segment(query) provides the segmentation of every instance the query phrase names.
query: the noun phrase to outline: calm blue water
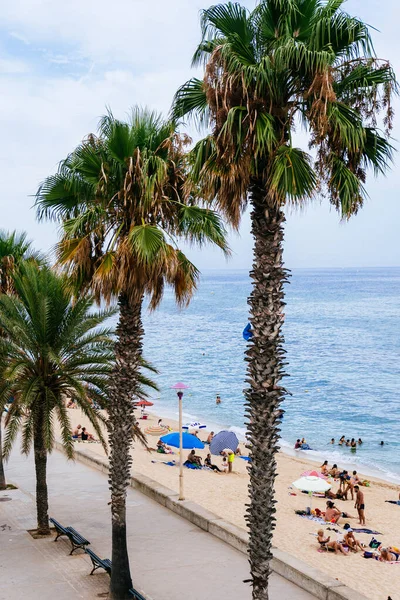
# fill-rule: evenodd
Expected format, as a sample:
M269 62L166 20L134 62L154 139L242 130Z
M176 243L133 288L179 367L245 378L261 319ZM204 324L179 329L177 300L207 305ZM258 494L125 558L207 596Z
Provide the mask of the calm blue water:
M400 477L400 412L399 408L400 302L400 268L382 269L294 270L287 291L285 334L290 376L284 382L292 395L283 403L286 412L282 427L282 445L293 445L297 437L305 437L310 445L322 456L339 463L359 463ZM160 397L155 400L154 410L159 414L177 418L176 394L169 387L178 381L184 381L191 389L183 396L186 420L196 418L213 427L230 427L242 436L245 432L243 412L243 393L245 370L243 355L246 344L241 335L248 316L247 297L251 288L248 273L244 271L204 272L199 289L189 308L181 311L176 308L171 291L166 292L162 305L155 313L145 315L145 355L160 371L157 381L160 387ZM327 445L332 436L338 439L341 435L364 439L364 445L354 454L347 448ZM222 398L222 405L216 406L215 397L218 392ZM387 444L383 447L378 446L381 439Z

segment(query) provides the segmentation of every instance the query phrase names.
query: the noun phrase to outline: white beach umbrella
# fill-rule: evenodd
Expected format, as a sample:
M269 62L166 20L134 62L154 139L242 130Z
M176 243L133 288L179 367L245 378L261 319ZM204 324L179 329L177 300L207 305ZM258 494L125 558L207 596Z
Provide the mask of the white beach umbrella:
M199 422L193 422L191 423L187 423L187 424L182 426L182 429L187 430L196 430L203 429L207 427L208 426Z
M294 487L302 491L308 492L310 497L310 507L311 509L312 492L320 493L324 493L332 487L327 481L316 476L309 475L300 478L291 484L294 486Z

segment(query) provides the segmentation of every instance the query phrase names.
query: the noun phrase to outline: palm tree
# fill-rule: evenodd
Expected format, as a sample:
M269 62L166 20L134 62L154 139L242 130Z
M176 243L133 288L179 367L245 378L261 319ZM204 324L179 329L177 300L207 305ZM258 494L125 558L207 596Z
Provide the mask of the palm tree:
M272 538L275 521L274 481L276 473L275 455L279 436L280 404L287 394L282 382L285 367L282 328L284 316L284 285L289 277L282 260L285 206L301 206L321 192L346 220L361 208L367 195L364 185L369 167L377 174L385 172L392 156L389 134L392 126L392 97L398 88L390 63L375 56L368 28L363 22L341 11L342 0L262 0L252 12L236 3L219 4L201 12L202 38L193 59L195 65L205 64L204 79L193 78L178 89L171 114L177 119L187 116L211 128L211 133L197 144L192 153L193 179L201 185L205 197L213 198L235 228L249 200L251 205L252 233L254 237L253 287L249 302L253 336L247 350L246 411L252 460L250 467L250 502L246 517L250 533L249 554L254 599L267 600ZM294 130L302 125L311 153L293 145Z
M111 596L119 600L127 597L132 584L126 540L126 492L131 476L131 450L134 418L132 401L140 396L139 385L143 332L141 315L143 299L148 295L150 309L155 309L161 300L165 285L172 285L178 305L185 305L190 299L196 287L199 272L179 248L176 240L183 235L188 241L200 244L211 241L227 252L224 229L216 213L196 202L197 189L187 184L187 159L185 150L190 138L177 134L175 124L145 110L134 109L130 122L120 122L110 113L101 119L98 136L91 134L61 163L58 173L44 182L37 193L38 215L62 221L64 234L58 248L59 262L65 265L81 291L90 287L99 299L109 302L118 297L119 320L115 350L116 363L111 382L109 411L110 479L112 523L112 557Z
M47 266L39 270L36 265L25 265L14 278L16 295L0 295L0 327L4 335L0 339L1 409L11 395L14 399L7 413L3 452L7 459L18 432L22 434L22 452L28 454L33 444L36 476L37 533L44 535L49 535L47 482L46 478L47 454L52 451L54 444L54 421L59 420L62 441L67 457L72 458L74 453L70 419L66 407L66 400L73 398L91 423L102 444L106 448L100 424L105 418L92 405L91 400L104 407L106 403L106 389L112 365L114 340L109 329L102 326L105 320L112 315L113 311L92 312L93 298L88 295L72 303L72 294L67 279L54 273Z
M0 294L10 294L14 292L13 278L20 265L26 261L36 262L38 263L42 260L40 254L32 250L30 241L28 241L25 233L18 234L16 231L10 232L4 231L0 231ZM3 460L2 443L2 410L0 416L0 490L5 490L7 486L5 477Z

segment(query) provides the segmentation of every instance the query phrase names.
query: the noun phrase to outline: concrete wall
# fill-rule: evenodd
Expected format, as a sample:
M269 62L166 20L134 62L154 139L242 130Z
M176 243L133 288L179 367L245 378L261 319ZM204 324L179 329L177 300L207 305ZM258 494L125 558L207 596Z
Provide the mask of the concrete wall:
M228 522L197 504L189 500L179 501L178 496L175 492L144 475L137 473L131 477L131 486L145 494L160 504L243 553L247 555L248 535L246 531ZM273 548L272 569L278 574L314 595L318 600L368 600L365 596L349 588L337 580L330 577L289 554L277 548ZM90 446L86 445L75 450L75 459L108 474L108 460L90 450ZM61 451L63 450L61 443L56 442L56 448Z

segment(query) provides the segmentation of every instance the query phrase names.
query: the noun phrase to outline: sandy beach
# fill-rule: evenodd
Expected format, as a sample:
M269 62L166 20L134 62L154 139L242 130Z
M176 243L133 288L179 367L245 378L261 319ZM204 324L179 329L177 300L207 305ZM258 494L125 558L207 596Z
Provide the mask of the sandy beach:
M294 511L304 509L308 504L308 495L291 489L291 484L306 470L315 469L316 464L304 458L293 457L280 452L278 456L278 476L276 482L277 524L274 536L274 545L286 551L374 600L387 600L389 594L393 600L400 600L400 564L389 564L363 558L361 552L347 556L319 552L315 534L320 524L296 515ZM234 462L232 474L221 474L206 470L195 470L185 469L185 497L196 502L239 527L245 528L244 514L249 480L245 461L237 457ZM374 536L385 545L400 546L400 506L385 503L385 500L398 500L400 491L399 485L366 476L371 482L371 487L364 487L366 527L381 533ZM147 451L137 443L134 450L133 471L146 475L173 490L178 491L178 468L162 464L172 459L179 463L178 449L173 449L173 456ZM350 499L346 501L335 500L336 507L350 515L358 517L353 503ZM78 410L69 410L73 428L79 423L91 430L87 421ZM150 414L147 420L139 420L142 430L157 424L158 416ZM313 508L325 509L325 499L313 497ZM372 535L355 533L357 539L368 545ZM91 443L90 450L103 454L102 445ZM176 430L177 422L163 418L163 423ZM158 437L148 436L149 445L155 449ZM358 518L343 519L356 529ZM200 430L199 437L203 440L207 439L208 431ZM208 452L207 447L203 450L195 451L204 458ZM211 459L219 467L222 459L216 456ZM333 482L332 490L337 491L338 482ZM335 540L336 532L326 532ZM241 444L243 455L248 453ZM189 451L184 449L185 460Z

